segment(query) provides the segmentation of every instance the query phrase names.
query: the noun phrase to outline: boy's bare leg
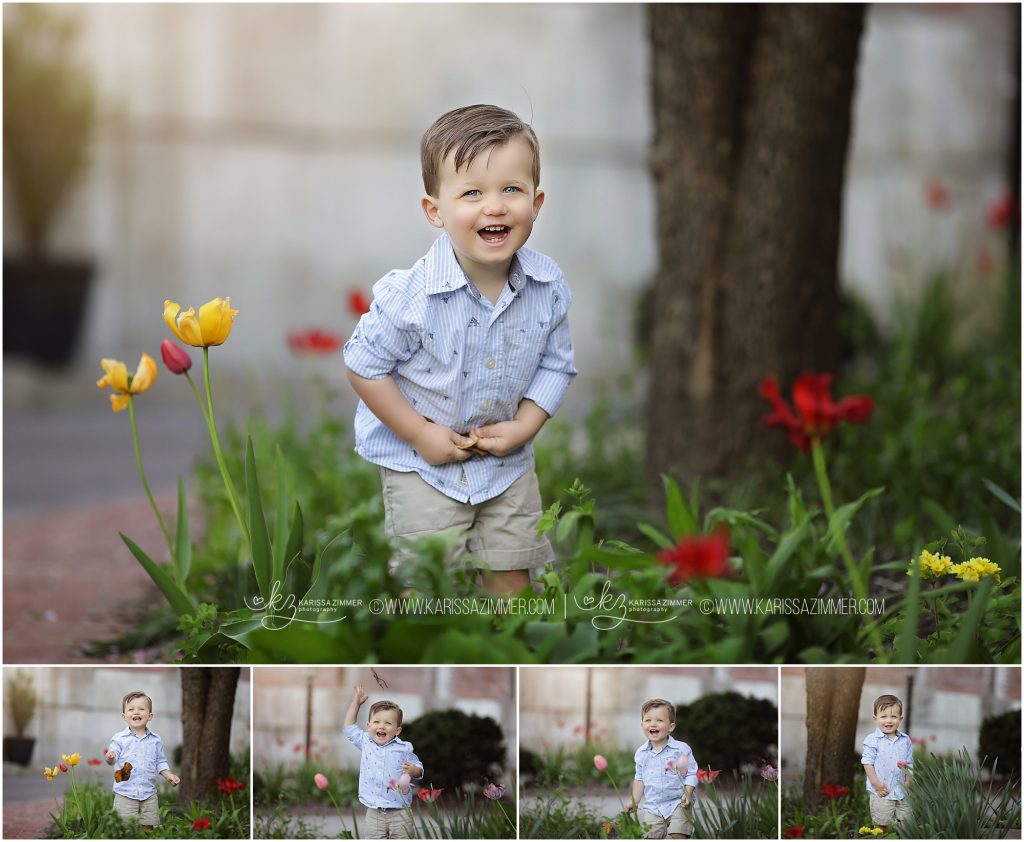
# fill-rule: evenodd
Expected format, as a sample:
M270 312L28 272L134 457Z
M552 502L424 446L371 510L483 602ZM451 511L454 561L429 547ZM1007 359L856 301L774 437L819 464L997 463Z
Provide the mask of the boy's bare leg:
M494 595L501 595L518 594L523 590L530 587L530 575L528 570L512 570L508 571L486 571L483 575L483 586L485 591Z

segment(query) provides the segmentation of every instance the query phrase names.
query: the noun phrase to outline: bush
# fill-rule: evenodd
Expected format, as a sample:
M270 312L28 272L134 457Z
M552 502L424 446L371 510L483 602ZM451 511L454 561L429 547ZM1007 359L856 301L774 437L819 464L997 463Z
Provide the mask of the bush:
M1021 756L1020 752L1021 742L1021 709L1008 711L1002 714L985 717L980 730L978 755L983 767L988 768L1000 776L1019 777Z
M702 768L738 770L745 764L757 765L760 758L770 761L774 760L777 737L777 708L770 701L745 696L733 691L705 695L690 704L677 705L675 737L689 743Z
M505 761L505 749L502 729L495 720L455 710L431 711L403 725L402 738L412 743L425 768L424 784L429 783L433 788L460 789L467 784L499 778Z

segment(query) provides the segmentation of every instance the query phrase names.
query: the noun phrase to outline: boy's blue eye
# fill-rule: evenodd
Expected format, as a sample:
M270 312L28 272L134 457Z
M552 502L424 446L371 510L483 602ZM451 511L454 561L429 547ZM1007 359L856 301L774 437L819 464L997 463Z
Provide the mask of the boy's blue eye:
M475 189L474 189L466 191L463 195L464 196L472 196L479 195L480 191Z
M510 185L505 188L505 192L519 192L520 188L516 186Z

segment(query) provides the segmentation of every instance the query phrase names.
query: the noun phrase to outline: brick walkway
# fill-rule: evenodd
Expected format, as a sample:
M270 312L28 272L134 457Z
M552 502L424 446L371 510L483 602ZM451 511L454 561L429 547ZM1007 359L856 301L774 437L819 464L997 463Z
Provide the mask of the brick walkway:
M54 799L44 801L27 802L15 804L5 803L3 813L3 838L8 839L44 839L53 823L49 816L57 810Z
M157 561L167 556L163 538L145 495L141 492L128 499L81 504L5 517L3 539L4 663L60 664L88 661L79 651L87 641L114 637L119 629L115 616L130 604L143 600L163 601L163 597L117 534L122 530ZM167 519L175 511L175 493L171 491L156 495L157 504Z

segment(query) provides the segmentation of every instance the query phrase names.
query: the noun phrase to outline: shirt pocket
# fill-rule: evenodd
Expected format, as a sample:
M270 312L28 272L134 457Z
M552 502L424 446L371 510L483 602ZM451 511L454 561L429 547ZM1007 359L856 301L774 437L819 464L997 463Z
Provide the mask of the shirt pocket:
M517 389L520 394L526 390L535 374L546 347L549 334L547 329L512 328L507 336L506 349L507 353L505 374L510 387Z

